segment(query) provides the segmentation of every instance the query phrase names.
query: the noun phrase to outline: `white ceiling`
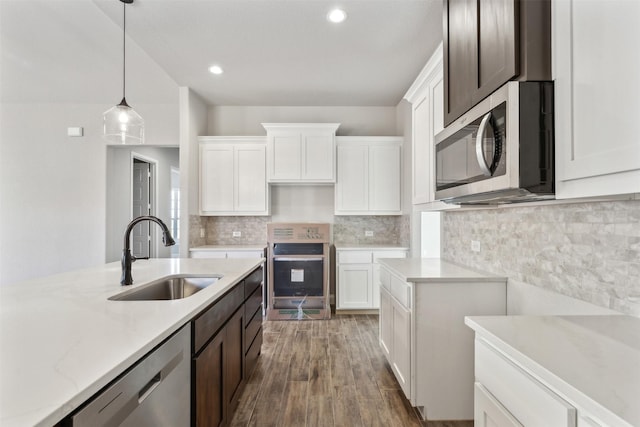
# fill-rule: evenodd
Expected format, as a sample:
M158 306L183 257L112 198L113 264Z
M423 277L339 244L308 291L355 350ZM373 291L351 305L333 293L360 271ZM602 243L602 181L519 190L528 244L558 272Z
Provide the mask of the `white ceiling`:
M189 86L211 105L396 106L442 38L441 0L137 0L127 8L127 100L134 103L177 103L177 86ZM90 102L112 104L121 92L121 47L122 3L118 0L0 0L1 95L3 102ZM326 21L326 13L334 6L341 6L348 14L347 21L337 26ZM226 70L222 76L211 75L206 69L215 62Z

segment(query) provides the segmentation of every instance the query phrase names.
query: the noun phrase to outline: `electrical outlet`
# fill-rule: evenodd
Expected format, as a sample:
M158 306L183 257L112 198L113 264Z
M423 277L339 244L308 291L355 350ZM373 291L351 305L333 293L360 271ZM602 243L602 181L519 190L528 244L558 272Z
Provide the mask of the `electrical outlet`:
M241 231L233 231L232 234L233 237L241 237Z
M471 250L475 252L480 252L481 249L480 242L476 240L472 240L471 243Z
M372 232L374 231L368 230L365 231L365 236L368 237L373 237L374 233Z
M205 237L205 228L200 228L200 237L203 238Z

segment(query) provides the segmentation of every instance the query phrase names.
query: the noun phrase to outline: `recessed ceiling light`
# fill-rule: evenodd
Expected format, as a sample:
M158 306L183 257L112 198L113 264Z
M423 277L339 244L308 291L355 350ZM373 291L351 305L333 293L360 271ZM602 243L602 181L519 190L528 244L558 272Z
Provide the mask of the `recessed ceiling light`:
M212 65L214 66L209 67L209 72L213 73L211 74L219 75L223 73L223 69L221 67L217 65Z
M343 22L346 18L346 12L340 9L337 8L332 10L327 14L327 19L331 22L335 23L339 23Z

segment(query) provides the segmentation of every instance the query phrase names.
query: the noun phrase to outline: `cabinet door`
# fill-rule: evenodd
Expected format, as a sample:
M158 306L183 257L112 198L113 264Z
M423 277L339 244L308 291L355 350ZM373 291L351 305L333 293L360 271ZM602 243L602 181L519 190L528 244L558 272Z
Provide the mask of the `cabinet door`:
M476 87L477 53L477 0L447 0L444 2L443 37L444 72L444 87L445 93L444 110L445 124L449 124L472 106L472 95Z
M585 1L568 0L552 2L553 22L553 51L555 91L556 198L570 198L635 193L640 192L640 137L637 131L640 114L640 62L637 43L640 38L640 2L619 0L589 2Z
M401 147L398 145L386 144L384 145L371 145L369 148L369 212L381 214L401 214Z
M268 199L266 177L266 147L263 145L240 145L236 147L235 158L235 208L236 212L261 214L267 214L268 210Z
M384 288L380 288L380 299L379 322L379 343L385 356L390 363L392 363L391 352L393 341L392 343L393 320L393 312L391 295Z
M224 346L224 389L225 403L232 408L238 399L244 377L244 335L245 331L244 324L244 306L243 304L229 320L225 327L226 340Z
M285 134L279 134L269 137L269 142L270 146L269 153L269 180L299 180L301 176L301 136L299 132Z
M202 214L220 212L232 212L234 208L234 186L233 182L234 172L234 152L233 145L219 144L221 145L209 145L201 147L200 180L200 209Z
M337 152L338 152L337 161L337 178L335 190L335 210L336 214L367 211L369 208L369 176L368 149L367 145L349 144L338 145Z
M474 419L475 427L522 427L522 424L505 408L479 383L475 383L474 392Z
M444 101L443 90L442 50L438 49L431 58L427 66L432 70L428 73L423 87L417 98L412 103L413 114L412 175L412 200L413 204L431 203L434 199L435 166L434 155L434 138L444 127L443 105Z
M318 181L335 182L335 138L333 134L325 134L303 133L302 137L303 151L303 167L301 173L301 180Z
M393 361L392 366L397 379L407 399L411 399L410 355L411 353L411 313L392 298L393 315L392 358Z
M515 0L483 0L477 2L478 26L477 53L477 80L472 99L473 106L518 74L518 59L516 46L516 34L518 30L518 21L516 13Z
M372 264L350 264L348 265L338 265L338 300L336 309L369 309L373 307L372 283Z
M223 425L226 413L226 404L223 391L224 371L224 329L216 335L216 336L205 348L194 361L195 397L195 423L196 427L215 427Z

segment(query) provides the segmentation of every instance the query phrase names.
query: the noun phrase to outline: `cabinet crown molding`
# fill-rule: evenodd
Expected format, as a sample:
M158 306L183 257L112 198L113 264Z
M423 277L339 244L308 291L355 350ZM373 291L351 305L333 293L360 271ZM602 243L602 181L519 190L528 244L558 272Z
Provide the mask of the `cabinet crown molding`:
M288 129L326 129L336 131L340 124L341 123L262 123L262 125L267 131L271 130Z
M442 71L443 47L442 41L438 46L406 93L403 98L413 104L418 99L430 80L432 73Z

